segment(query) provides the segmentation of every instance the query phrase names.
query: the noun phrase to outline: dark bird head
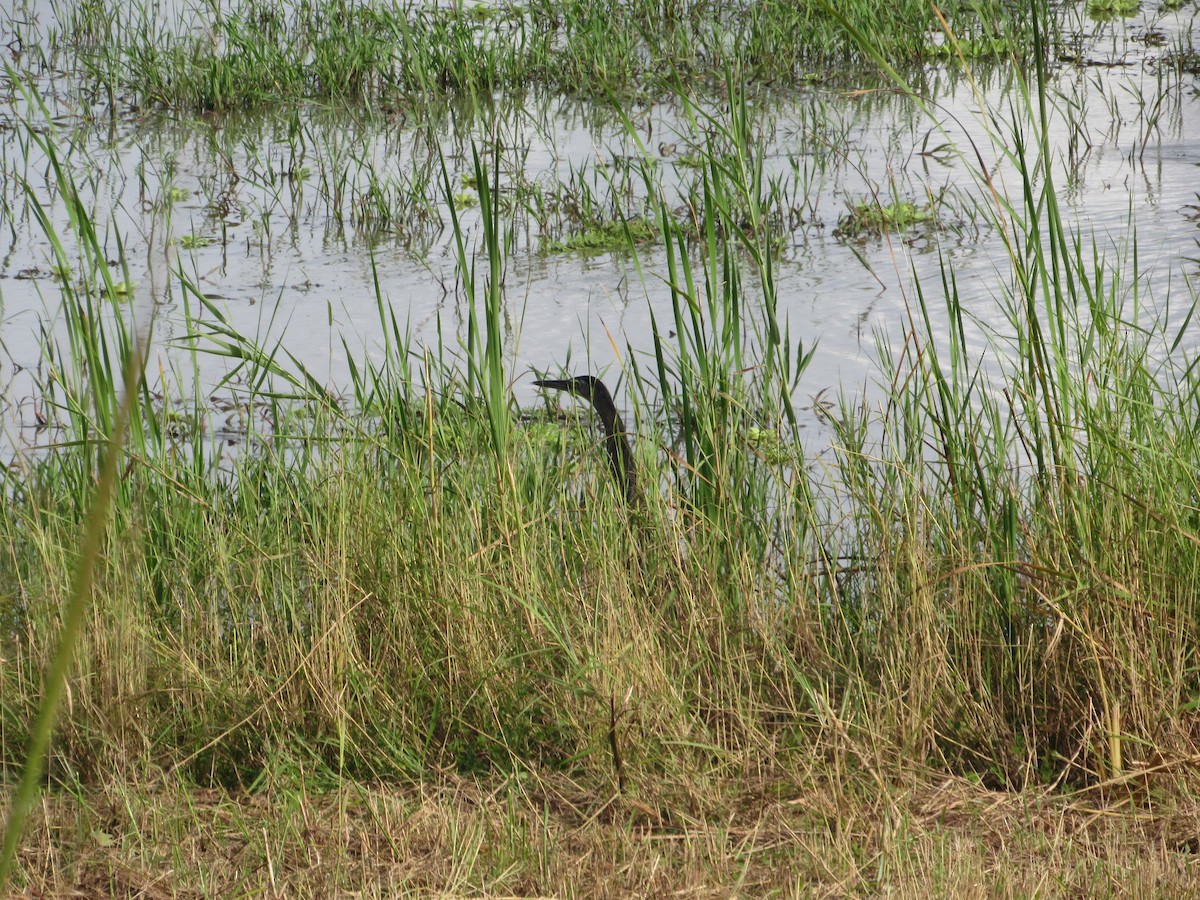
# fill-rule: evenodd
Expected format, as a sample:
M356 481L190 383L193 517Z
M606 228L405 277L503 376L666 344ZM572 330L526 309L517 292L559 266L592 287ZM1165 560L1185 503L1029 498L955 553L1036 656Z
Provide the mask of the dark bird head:
M609 407L616 409L610 394L603 382L591 375L582 375L566 379L556 380L550 379L534 381L536 386L560 390L589 401L592 405L598 409Z

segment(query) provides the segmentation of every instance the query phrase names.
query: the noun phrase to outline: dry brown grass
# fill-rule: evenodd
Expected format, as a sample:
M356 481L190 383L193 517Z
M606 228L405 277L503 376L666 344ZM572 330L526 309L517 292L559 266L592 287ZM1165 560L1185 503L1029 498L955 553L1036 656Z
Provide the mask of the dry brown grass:
M1184 794L1159 802L1057 796L1043 792L995 793L960 780L837 789L828 783L777 780L709 787L721 801L701 817L656 801L601 795L558 776L528 776L497 781L470 780L447 775L432 783L405 787L353 784L321 792L296 787L239 794L191 789L109 787L79 799L58 795L46 800L29 830L20 858L17 888L28 896L111 897L269 896L724 897L736 895L929 897L1186 896L1200 889L1200 802Z

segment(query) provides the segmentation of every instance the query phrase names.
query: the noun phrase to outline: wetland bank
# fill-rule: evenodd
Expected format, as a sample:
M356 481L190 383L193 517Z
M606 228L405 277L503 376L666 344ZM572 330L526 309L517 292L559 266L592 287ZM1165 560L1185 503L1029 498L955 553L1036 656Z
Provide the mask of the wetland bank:
M6 814L0 881L25 894L552 895L1043 895L1192 893L1197 879L1200 509L1195 299L1198 138L1194 5L1143 4L1122 18L1096 4L534 2L523 4L276 3L139 5L63 1L5 8L0 149L4 508L0 526L0 759ZM601 374L634 436L641 502L632 523L589 417L537 395L534 380Z

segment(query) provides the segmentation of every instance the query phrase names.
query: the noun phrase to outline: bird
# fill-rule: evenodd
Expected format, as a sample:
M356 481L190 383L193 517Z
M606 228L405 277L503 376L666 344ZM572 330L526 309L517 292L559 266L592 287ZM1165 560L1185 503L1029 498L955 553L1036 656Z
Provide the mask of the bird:
M605 434L605 447L613 475L629 507L639 507L643 501L633 453L624 424L608 389L600 379L590 375L581 375L565 379L541 379L534 382L536 386L564 391L569 394L589 401L601 420Z

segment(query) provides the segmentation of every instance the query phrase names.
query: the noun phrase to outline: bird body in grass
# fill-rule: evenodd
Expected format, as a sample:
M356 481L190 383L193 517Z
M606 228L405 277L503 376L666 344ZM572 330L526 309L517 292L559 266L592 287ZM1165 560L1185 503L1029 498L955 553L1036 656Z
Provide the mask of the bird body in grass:
M602 423L604 432L604 444L612 473L629 509L640 512L644 510L644 500L640 486L633 453L625 427L610 393L602 381L589 375L563 379L544 379L533 382L539 387L559 390L589 401ZM647 569L644 556L648 535L648 525L644 516L639 514L629 517L634 536L643 538L632 543L628 569L631 588L638 583L649 597L659 598L663 594L647 586ZM608 737L619 792L625 794L625 775L618 732L618 720L627 711L628 694L618 715L616 695L610 697ZM656 599L656 605L662 607L662 600Z
M601 420L605 434L604 445L614 477L630 508L640 506L643 500L632 449L624 425L609 391L602 381L590 375L584 375L560 380L548 379L534 381L536 386L564 391L574 396L588 400Z

